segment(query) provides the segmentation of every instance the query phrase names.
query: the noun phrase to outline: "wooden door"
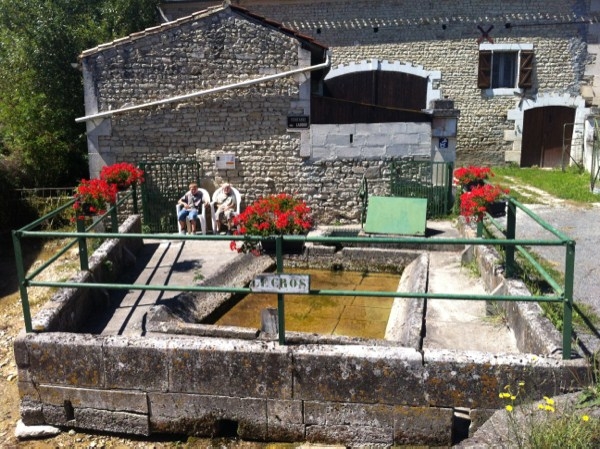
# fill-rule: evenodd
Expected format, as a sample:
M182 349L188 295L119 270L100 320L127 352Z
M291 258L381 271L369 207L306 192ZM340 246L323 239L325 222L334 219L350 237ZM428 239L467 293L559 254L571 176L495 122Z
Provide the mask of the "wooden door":
M528 167L535 166L553 168L569 163L570 153L570 144L572 137L575 112L573 108L558 106L550 106L531 109L524 112L523 133L521 156L521 167Z
M431 121L431 116L421 111L426 108L427 88L427 79L415 75L400 72L374 71L352 73L333 78L325 82L324 96L313 96L311 103L311 124L375 123L411 121L417 122Z

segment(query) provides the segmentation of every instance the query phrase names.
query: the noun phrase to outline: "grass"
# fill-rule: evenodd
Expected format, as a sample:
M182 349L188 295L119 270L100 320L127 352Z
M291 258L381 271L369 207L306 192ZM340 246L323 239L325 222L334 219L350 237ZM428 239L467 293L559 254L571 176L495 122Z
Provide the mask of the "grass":
M551 195L561 199L582 203L589 203L600 202L600 195L595 194L590 191L590 173L580 171L576 168L569 168L564 171L557 169L523 168L512 166L506 166L504 167L495 167L491 169L495 175L491 182L499 184L511 188L511 184L525 184L543 190ZM535 194L530 194L532 191L525 188L523 194L519 193L515 191L511 191L511 195L521 202L532 202L535 198Z

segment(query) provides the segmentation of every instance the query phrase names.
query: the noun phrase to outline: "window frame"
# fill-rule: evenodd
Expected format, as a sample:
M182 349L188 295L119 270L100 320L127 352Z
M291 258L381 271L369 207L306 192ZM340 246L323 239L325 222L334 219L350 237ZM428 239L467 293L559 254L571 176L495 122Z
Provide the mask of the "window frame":
M517 89L522 90L533 87L533 80L534 58L533 44L497 44L483 43L479 45L478 75L477 82L478 88L483 90L485 95L489 96L508 95L513 95ZM516 65L518 71L515 75L515 86L511 87L492 88L493 56L493 52L508 53L516 53Z

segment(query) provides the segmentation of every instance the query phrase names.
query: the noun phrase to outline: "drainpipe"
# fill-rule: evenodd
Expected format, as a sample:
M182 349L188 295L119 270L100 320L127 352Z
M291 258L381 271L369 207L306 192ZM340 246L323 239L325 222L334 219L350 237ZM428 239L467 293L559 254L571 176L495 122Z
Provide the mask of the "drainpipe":
M249 86L263 82L281 78L301 73L319 70L329 67L331 63L329 52L326 52L326 61L320 64L298 69L288 71L255 79L232 84L195 92L179 96L172 97L165 99L137 105L125 107L118 109L94 114L74 119L78 123L100 118L108 117L118 113L128 112L154 106L177 102L193 98L228 90L238 88Z

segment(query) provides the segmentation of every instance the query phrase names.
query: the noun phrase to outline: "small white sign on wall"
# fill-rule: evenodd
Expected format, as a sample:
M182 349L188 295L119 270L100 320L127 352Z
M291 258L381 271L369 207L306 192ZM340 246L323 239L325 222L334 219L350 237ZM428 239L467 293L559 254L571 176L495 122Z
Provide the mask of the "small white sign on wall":
M235 169L235 153L222 153L215 156L215 169Z

